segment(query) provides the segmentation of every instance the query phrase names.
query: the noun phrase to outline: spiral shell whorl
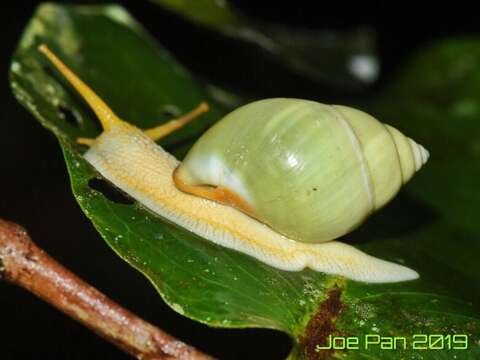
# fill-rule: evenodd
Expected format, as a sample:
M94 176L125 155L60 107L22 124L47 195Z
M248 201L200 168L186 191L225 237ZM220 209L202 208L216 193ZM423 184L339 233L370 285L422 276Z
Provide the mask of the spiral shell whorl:
M421 145L417 143L410 138L408 138L409 141L412 148L413 153L414 151L415 163L416 171L417 171L428 161L429 157L429 152Z
M354 132L362 149L363 157L367 164L368 172L371 183L374 210L378 210L391 200L397 193L401 186L409 180L421 167L427 160L429 156L428 152L423 147L404 135L396 129L379 121L370 115L362 111L347 106L335 105L335 109L342 114L344 118L348 121Z
M422 146L404 135L396 129L388 125L385 125L386 129L391 135L396 147L400 164L402 179L402 183L408 182L415 172L419 170L427 161L429 157L429 152Z

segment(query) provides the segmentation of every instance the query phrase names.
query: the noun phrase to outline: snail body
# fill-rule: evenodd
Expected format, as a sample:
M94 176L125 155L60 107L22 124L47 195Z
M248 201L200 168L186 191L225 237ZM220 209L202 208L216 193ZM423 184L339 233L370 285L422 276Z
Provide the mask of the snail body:
M182 190L234 206L268 225L285 236L298 241L315 243L328 241L344 235L363 222L367 216L387 203L423 164L428 158L428 151L393 128L380 122L366 113L346 106L328 105L306 100L277 98L257 101L241 107L227 115L206 132L194 145L174 174L175 184Z
M282 270L297 271L305 268L367 282L396 282L418 278L418 274L410 268L370 256L350 245L330 240L342 235L361 223L368 214L384 205L426 160L429 154L421 147L392 128L357 110L340 106L330 106L298 99L268 99L246 105L226 116L200 138L182 163L154 142L206 110L205 106L179 119L150 130L142 130L118 118L101 99L42 44L39 49L79 92L96 113L103 127L103 133L95 139L78 139L82 143L91 146L83 156L101 175L154 213L212 242L249 255L264 263ZM268 203L281 210L268 213ZM324 134L317 140L311 133ZM322 171L312 170L311 166L322 167Z

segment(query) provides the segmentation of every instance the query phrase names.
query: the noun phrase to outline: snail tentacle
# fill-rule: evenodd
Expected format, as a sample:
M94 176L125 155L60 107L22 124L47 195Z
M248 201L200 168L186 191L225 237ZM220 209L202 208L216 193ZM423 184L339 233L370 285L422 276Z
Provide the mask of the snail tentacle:
M77 143L81 145L90 146L94 143L95 139L92 138L78 137L76 140Z
M49 49L44 43L38 47L39 51L44 54L57 69L82 96L96 114L105 132L109 130L113 127L123 123L127 124L119 119L106 103L86 84L75 74L53 53Z
M162 138L179 129L202 114L209 111L209 105L205 102L201 102L196 108L189 112L178 118L173 119L165 123L150 129L144 130L144 133L153 140L156 141Z
M37 48L42 53L54 64L57 69L71 84L85 100L96 114L105 132L116 126L124 125L132 126L126 122L121 120L103 100L86 84L63 63L44 43ZM202 114L208 111L210 106L205 102L201 102L196 108L180 117L172 120L166 123L150 129L144 130L145 134L155 141L160 139L179 129ZM79 137L76 142L83 145L91 146L95 140L90 138Z

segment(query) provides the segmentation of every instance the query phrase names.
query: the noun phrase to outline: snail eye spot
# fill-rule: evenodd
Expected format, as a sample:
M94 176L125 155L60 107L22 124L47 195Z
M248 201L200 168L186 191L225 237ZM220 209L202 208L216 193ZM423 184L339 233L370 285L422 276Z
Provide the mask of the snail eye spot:
M317 188L315 187L311 190L316 191L317 191Z
M104 179L98 178L93 178L88 181L89 187L103 194L106 198L115 203L129 205L134 204L135 201L127 195L122 191L114 186L109 182Z
M61 118L71 125L76 127L80 127L82 122L81 123L81 119L77 116L75 112L74 112L68 108L62 105L58 106L59 115Z

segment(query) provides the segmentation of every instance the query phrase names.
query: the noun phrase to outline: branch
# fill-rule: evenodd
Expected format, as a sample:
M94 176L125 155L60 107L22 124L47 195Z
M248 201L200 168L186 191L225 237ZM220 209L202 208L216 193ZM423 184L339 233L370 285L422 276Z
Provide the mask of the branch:
M26 231L19 225L0 219L0 278L24 288L86 326L107 340L128 353L140 359L212 359L212 358L176 339L120 306L62 266L32 242Z

